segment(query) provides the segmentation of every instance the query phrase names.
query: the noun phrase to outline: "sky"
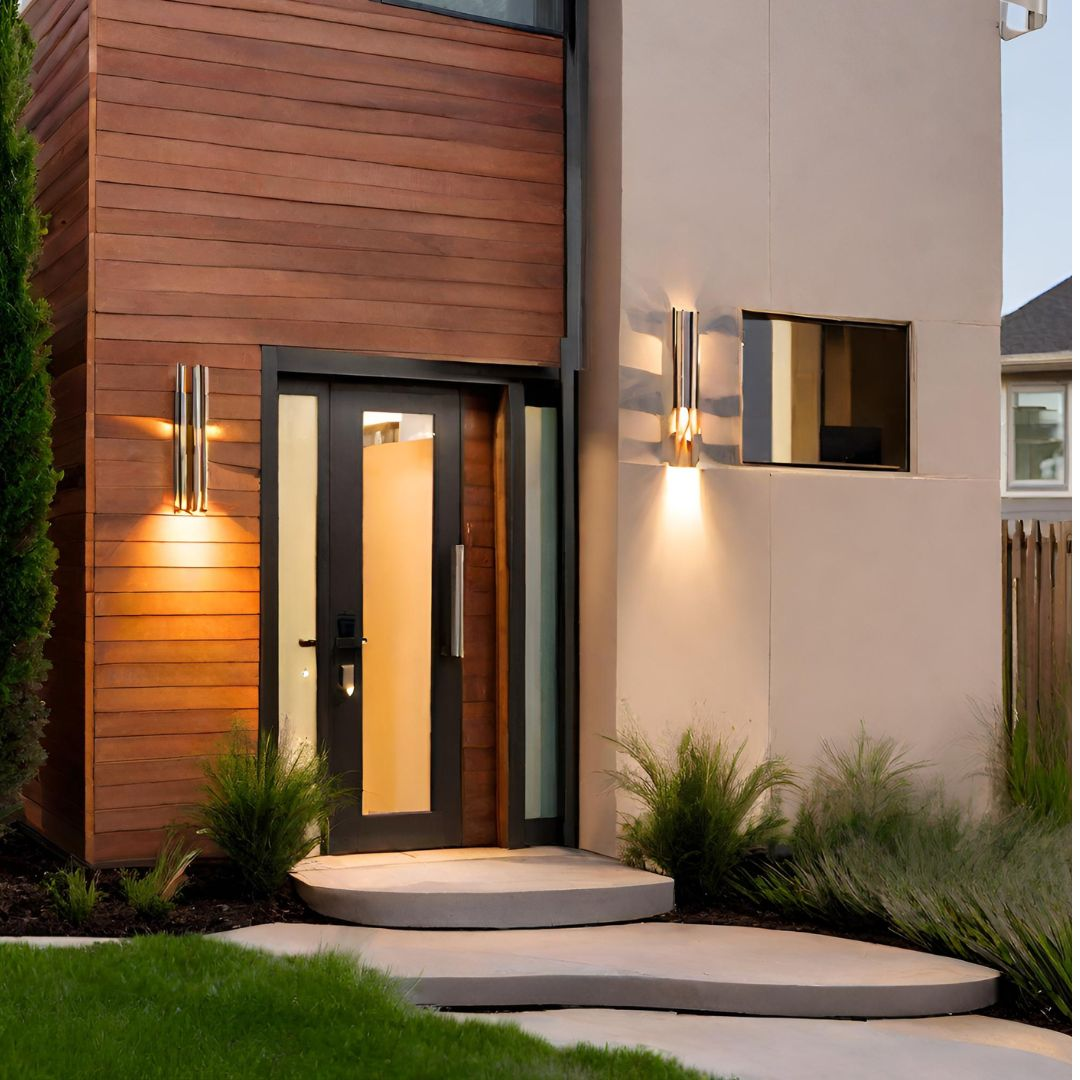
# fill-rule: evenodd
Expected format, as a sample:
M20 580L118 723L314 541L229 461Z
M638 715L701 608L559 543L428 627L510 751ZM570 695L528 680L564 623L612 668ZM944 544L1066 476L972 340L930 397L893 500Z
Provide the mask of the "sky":
M1072 22L1071 0L1048 0L1048 21L1042 29L1002 44L1003 180L1004 192L1003 313L1011 311L1072 273L1071 187L1071 68Z

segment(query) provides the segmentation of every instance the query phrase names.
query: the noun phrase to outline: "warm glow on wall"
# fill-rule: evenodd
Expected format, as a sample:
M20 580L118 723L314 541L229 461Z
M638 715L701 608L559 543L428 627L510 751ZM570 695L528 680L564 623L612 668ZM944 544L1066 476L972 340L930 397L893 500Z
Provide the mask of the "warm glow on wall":
M697 464L700 445L700 422L698 408L699 387L698 326L697 311L672 309L672 350L674 377L673 403L670 432L674 445L673 464L677 466L693 466Z
M665 467L664 471L664 519L666 524L678 530L684 531L700 528L703 521L701 499L701 470L694 468Z

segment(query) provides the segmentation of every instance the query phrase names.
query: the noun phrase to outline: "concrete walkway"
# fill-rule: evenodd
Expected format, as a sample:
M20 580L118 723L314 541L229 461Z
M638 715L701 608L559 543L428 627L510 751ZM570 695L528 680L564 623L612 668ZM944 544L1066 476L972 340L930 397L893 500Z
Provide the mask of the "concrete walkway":
M914 951L825 936L749 928L668 923L640 923L627 925L539 930L473 931L401 931L336 925L278 924L227 931L216 937L289 955L336 948L401 980L415 1003L455 1008L491 1007L592 1006L801 1017L906 1017L973 1011L995 1002L997 974L985 967Z
M517 849L481 848L315 857L302 861L292 875L302 899L315 911L342 921L371 926L426 929L493 929L570 926L639 920L669 911L673 905L673 884L670 878L627 867L615 860L584 851L553 847Z
M601 1046L648 1048L713 1075L750 1080L1067 1080L1071 1073L1071 1039L1067 1036L1015 1023L979 1016L918 1020L861 1022L853 1021L700 1016L598 1009L570 1010L508 1014L453 1014L462 1018L514 1024L557 1045L568 1046L583 1042Z

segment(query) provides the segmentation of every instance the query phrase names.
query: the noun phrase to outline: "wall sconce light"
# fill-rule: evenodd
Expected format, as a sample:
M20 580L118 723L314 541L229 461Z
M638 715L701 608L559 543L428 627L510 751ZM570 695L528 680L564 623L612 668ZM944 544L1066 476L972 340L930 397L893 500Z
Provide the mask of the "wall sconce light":
M697 311L672 309L672 347L674 378L674 391L670 433L674 444L674 466L696 466L700 448L699 389L698 316Z
M1045 26L1047 19L1047 0L1000 0L1000 35L1002 40L1007 41L1012 40L1025 34L1040 29ZM1023 27L1014 28L1009 26L1008 21L1010 8L1013 4L1024 12L1025 19Z
M207 437L209 382L209 368L204 365L192 365L189 372L188 365L178 364L174 398L173 458L174 486L174 512L201 513L208 510L208 441Z

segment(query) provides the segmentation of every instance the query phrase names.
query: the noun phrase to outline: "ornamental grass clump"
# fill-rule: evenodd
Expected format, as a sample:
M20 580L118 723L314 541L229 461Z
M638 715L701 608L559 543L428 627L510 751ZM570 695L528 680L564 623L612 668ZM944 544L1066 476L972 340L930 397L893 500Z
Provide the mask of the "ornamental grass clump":
M55 872L47 877L44 886L49 902L58 915L73 926L81 926L90 918L103 894L97 889L97 875L89 877L82 866Z
M182 835L175 833L168 837L159 851L153 867L143 875L126 869L120 872L120 882L126 901L136 914L150 920L158 920L166 916L175 906L175 900L186 880L187 871L198 855L198 850L186 848Z
M206 766L205 802L198 812L199 833L212 839L232 861L247 892L256 897L269 897L280 889L292 868L311 851L316 842L326 840L331 812L346 795L346 789L331 775L325 753L302 746L293 750L284 749L269 734L260 738L253 749L246 733L237 730L218 757Z
M848 751L828 744L805 790L792 839L792 857L752 878L742 895L792 914L803 914L836 925L871 919L918 946L997 968L1006 980L1006 994L1049 1017L1071 1017L1071 873L1070 828L1026 809L973 822L917 777L917 770L892 740L874 740L861 733Z
M654 869L673 878L678 906L696 906L718 899L730 888L732 872L749 853L763 849L778 838L785 821L770 796L792 783L792 772L778 759L770 757L746 771L742 766L743 744L732 750L722 737L693 726L684 732L671 753L658 752L640 731L632 727L613 742L630 763L611 774L614 784L641 804L641 813L623 819L621 835L623 859L631 865Z
M1059 826L1071 823L1071 717L1070 688L1065 687L1031 715L1021 709L1011 716L1000 708L994 723L996 745L991 771L1000 799L1006 807L1024 809Z

